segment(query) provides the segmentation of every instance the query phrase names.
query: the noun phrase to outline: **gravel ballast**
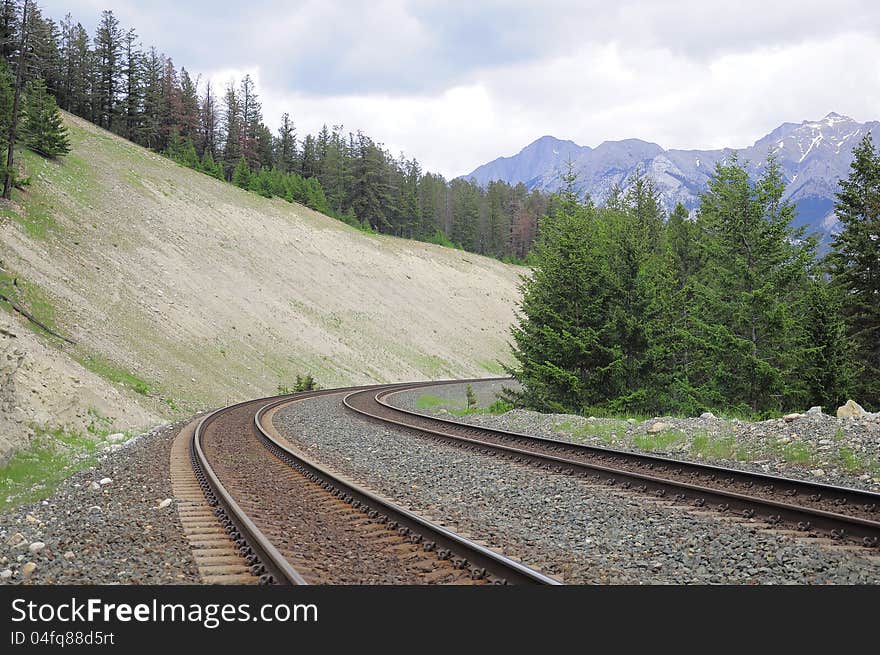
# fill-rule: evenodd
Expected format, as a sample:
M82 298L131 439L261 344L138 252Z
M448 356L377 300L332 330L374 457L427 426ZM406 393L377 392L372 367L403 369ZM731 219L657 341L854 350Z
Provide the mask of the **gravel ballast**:
M158 428L123 443L110 445L99 454L95 466L78 472L63 481L47 500L21 506L0 516L0 584L186 584L199 582L198 572L180 524L174 502L163 502L172 498L169 470L170 447L179 429L178 425Z
M846 551L766 529L762 523L720 518L632 493L613 490L571 477L546 473L530 467L464 451L409 434L390 430L344 411L338 395L299 402L277 413L274 425L306 454L422 514L444 520L446 524L570 583L726 583L875 584L880 582L880 562L867 556L867 551Z
M687 461L702 462L799 479L880 492L880 413L854 418L840 418L813 410L764 421L752 422L706 415L692 418L656 417L646 420L624 420L541 413L517 409L501 414L477 413L459 415L466 405L464 385L443 385L395 394L388 400L394 405L407 410L479 426L633 452L645 452ZM512 383L499 381L473 384L481 409L488 407L502 389Z

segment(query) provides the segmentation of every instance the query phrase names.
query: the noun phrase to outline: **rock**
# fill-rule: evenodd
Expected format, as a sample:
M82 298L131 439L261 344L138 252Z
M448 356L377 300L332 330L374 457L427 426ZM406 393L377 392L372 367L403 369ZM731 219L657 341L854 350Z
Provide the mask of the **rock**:
M89 488L93 491L100 490L100 486L97 482L93 481L89 484Z
M171 498L167 498L163 500L158 504L158 509L162 509L169 506L173 501Z
M626 422L630 425L635 425L637 421L636 420L632 418L628 418Z
M25 518L25 521L30 524L35 524L39 522L39 521L36 517L31 514L27 514Z
M37 566L34 562L27 562L22 568L22 576L25 578L29 577L32 573L36 570Z
M102 512L102 508L99 506L93 506L89 507L88 512L94 514L99 514Z
M650 434L656 434L669 429L672 427L671 425L663 422L656 422L649 427L647 431Z
M837 409L837 418L858 417L866 416L866 411L857 403L851 399L842 406Z
M815 469L810 471L814 476L818 477L822 477L826 474L825 473L823 469L819 468L820 469Z
M799 419L803 417L803 415L799 413L791 413L784 416L783 419L786 423L789 423Z
M108 477L105 477L99 481L100 486L104 486L112 483L112 479Z
M120 443L126 441L126 435L122 433L115 433L107 436L106 440L111 443Z
M40 541L34 541L29 546L29 551L33 554L37 554L45 548L46 544Z
M68 551L63 554L63 558L69 561L75 559L75 555L72 551Z
M7 580L11 578L13 574L14 573L8 568L0 572L0 580Z
M823 415L822 408L821 406L812 406L806 413L807 415L812 416L821 416Z
M709 412L705 412L700 415L701 420L702 419L716 419L716 417L713 413Z
M23 534L19 532L16 532L6 539L6 545L14 548L19 546L26 542L26 540Z

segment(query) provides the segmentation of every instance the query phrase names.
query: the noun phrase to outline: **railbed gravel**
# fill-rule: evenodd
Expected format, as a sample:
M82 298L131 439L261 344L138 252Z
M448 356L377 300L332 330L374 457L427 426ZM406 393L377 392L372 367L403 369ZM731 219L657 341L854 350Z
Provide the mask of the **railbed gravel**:
M95 466L81 470L61 482L52 495L44 500L24 505L0 515L0 582L10 584L192 584L199 583L198 571L180 523L175 503L159 508L161 501L173 497L169 472L170 445L183 423L156 428L125 443L112 446L99 454ZM34 555L30 550L35 541L46 545ZM37 567L27 576L24 569L29 562ZM25 538L21 545L14 545L19 533ZM11 570L11 576L1 578L4 570Z
M478 413L458 415L465 406L465 385L452 384L426 388L396 394L390 400L394 405L407 410L479 426L633 452L647 453L700 463L711 463L732 468L860 489L880 493L880 413L857 418L840 418L824 413L799 413L788 420L781 418L755 422L717 417L655 417L645 420L598 418L564 414L549 414L517 409L500 414ZM504 388L513 385L509 380L472 384L481 408L486 409ZM419 399L427 393L433 402L431 408L419 407ZM649 432L655 426L664 428L658 433Z
M880 558L871 557L863 550L838 549L769 529L762 523L720 518L662 501L513 463L465 451L404 432L393 431L350 414L341 408L341 396L327 396L296 403L276 414L273 424L302 452L419 513L475 538L569 583L617 584L676 583L783 584L877 584L880 580Z

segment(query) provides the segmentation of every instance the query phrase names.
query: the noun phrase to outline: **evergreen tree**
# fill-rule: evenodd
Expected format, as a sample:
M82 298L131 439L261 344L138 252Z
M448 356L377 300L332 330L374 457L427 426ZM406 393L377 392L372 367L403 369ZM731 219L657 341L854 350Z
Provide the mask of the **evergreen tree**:
M569 180L550 212L543 220L542 234L535 247L533 272L521 282L520 318L511 331L517 367L509 371L524 386L517 396L520 404L541 411L580 411L606 400L605 391L615 375L614 364L619 358L619 350L614 343L604 338L603 329L605 309L611 293L603 282L607 275L607 259L601 255L608 234L597 229L595 208L579 203L571 191L573 180Z
M853 386L860 368L854 360L854 345L847 336L842 303L837 291L819 276L811 282L803 300L803 322L806 333L806 347L802 369L799 374L805 382L810 403L835 408L846 402L853 390Z
M52 158L66 154L71 150L66 128L63 124L60 112L53 96L49 94L43 81L38 80L31 83L25 97L24 110L24 118L21 137L27 147L43 156Z
M234 170L231 181L235 185L246 190L250 188L251 172L246 160L241 156Z
M843 307L848 332L857 348L857 355L864 367L857 390L860 402L876 410L880 409L880 153L875 149L869 132L854 149L850 172L847 180L841 180L835 208L836 214L842 225L842 229L834 240L828 262L833 282L843 300Z
M95 61L97 68L97 108L96 119L98 124L109 129L112 125L114 118L119 84L120 66L123 38L122 31L118 21L111 10L104 10L94 37Z
M284 173L289 173L295 170L296 145L295 144L295 129L288 113L284 113L281 118L281 124L278 131L276 161L276 165L279 170Z
M793 206L782 199L785 188L778 165L771 157L761 179L753 185L734 156L729 163L719 163L702 197L698 217L702 255L711 264L703 268L696 289L694 316L699 323L696 329L701 350L699 374L710 388L732 408L760 413L800 406L807 400L803 382L793 375L800 365L805 346L796 300L803 296L808 267L814 256L814 242L803 238L803 230L792 230Z

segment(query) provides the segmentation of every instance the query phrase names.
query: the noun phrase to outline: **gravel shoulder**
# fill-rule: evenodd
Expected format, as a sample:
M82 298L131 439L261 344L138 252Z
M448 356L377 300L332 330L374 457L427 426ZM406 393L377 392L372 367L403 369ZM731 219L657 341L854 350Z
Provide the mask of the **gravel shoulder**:
M854 418L841 418L813 411L790 415L786 418L752 422L706 415L691 418L655 417L645 420L623 420L560 414L546 414L518 409L499 414L489 414L485 410L509 382L490 382L473 384L482 413L460 414L466 408L465 385L438 386L396 394L389 400L399 408L480 426L634 452L645 452L687 461L714 464L799 479L880 492L880 413Z
M515 464L460 450L405 432L391 431L341 410L341 397L328 396L297 403L276 413L274 426L307 455L428 517L441 517L446 524L570 583L613 584L673 583L790 584L880 584L880 561L861 552L830 548L819 540L798 539L742 519L721 519L668 503Z
M169 456L173 439L183 423L157 428L123 443L111 445L99 455L95 466L78 472L63 481L49 498L0 515L0 583L11 584L193 584L199 582L198 571L182 529L173 500L161 507L162 501L173 497L169 474Z

